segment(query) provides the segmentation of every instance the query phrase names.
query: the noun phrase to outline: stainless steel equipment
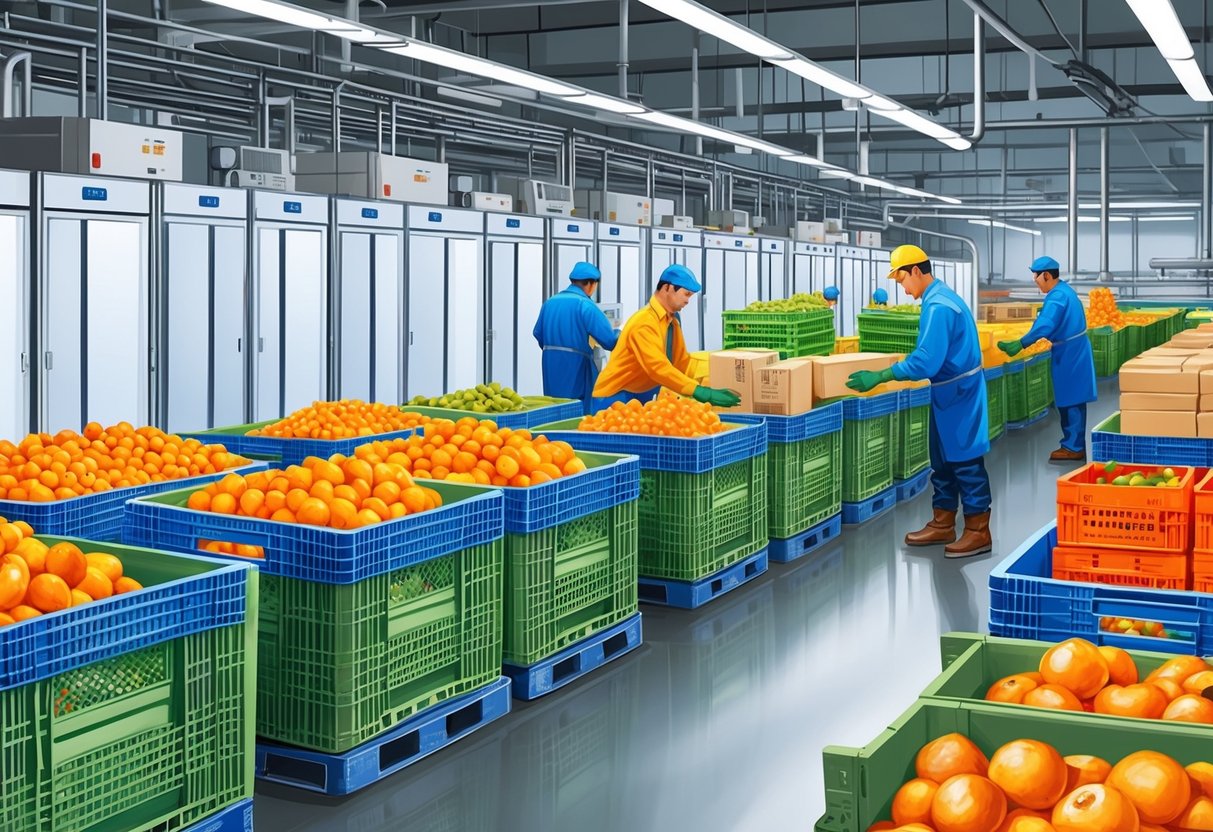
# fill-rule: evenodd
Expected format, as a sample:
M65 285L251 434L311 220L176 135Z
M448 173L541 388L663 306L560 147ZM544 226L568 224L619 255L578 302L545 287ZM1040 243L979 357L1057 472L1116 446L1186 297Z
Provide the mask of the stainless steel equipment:
M760 297L765 300L783 299L788 297L788 284L787 241L759 237Z
M748 212L737 210L714 210L707 213L707 224L723 230L729 230L735 227L750 227L750 216Z
M157 363L150 336L150 185L146 182L40 173L35 177L38 218L39 327L38 352L41 362L39 389L39 426L52 433L63 428L78 429L87 422L147 424L152 412L153 376Z
M383 199L399 202L445 205L448 199L449 166L444 163L419 160L375 152L347 151L297 154L295 160L295 179L300 190L316 193L350 196L367 199Z
M703 234L697 231L673 231L658 228L651 231L650 260L651 264L650 283L655 288L662 271L668 266L676 263L687 266L702 284L704 277ZM680 315L683 332L689 352L703 349L703 316L702 293L694 295Z
M31 290L30 257L28 245L30 222L30 173L0 170L0 390L6 391L0 398L0 436L15 440L30 430L30 352L29 302Z
M238 164L226 174L225 184L236 187L281 191L295 191L295 174L292 171L292 155L286 150L243 146L238 148ZM213 152L223 148L216 148Z
M247 422L246 410L248 297L247 284L248 240L248 194L243 190L179 184L163 184L160 193L161 266L158 343L161 361L158 421L172 431L188 431Z
M33 171L112 176L169 181L182 181L183 138L180 132L156 126L132 124L74 117L31 117L14 119L0 119L0 157L6 166Z
M408 354L407 388L408 395L437 395L450 390L467 388L483 382L485 361L484 244L485 214L476 211L409 206L407 210Z
M605 223L598 223L596 228L597 246L596 264L602 273L602 280L599 287L599 299L602 303L619 305L625 320L649 301L650 289L641 264L643 247L647 242L647 230L638 227Z
M721 315L722 311L743 309L750 303L759 299L759 262L758 241L755 237L708 233L703 235L705 254L703 289L703 348L710 351L722 349L723 335Z
M551 219L549 226L549 273L548 294L552 294L563 289L567 282L573 266L578 262L596 263L597 256L595 247L596 233L596 223L584 220Z
M486 264L488 288L487 322L488 334L487 377L528 395L543 392L541 361L542 354L532 334L534 325L545 297L545 221L539 217L486 214Z
M497 185L501 192L509 194L513 199L515 211L544 216L561 216L572 217L574 208L573 190L568 186L531 179L521 179L513 177L500 176Z
M835 246L819 243L795 242L792 247L791 290L793 294L823 291L826 286L834 285L835 277Z
M329 213L327 197L254 191L252 199L252 266L254 307L252 335L255 346L252 380L253 421L260 421L279 417L327 397L329 344L328 279Z
M405 288L404 265L405 207L398 204L335 198L334 203L333 257L334 353L332 364L335 374L334 385L337 397L389 403L405 401Z
M838 262L837 279L834 284L839 290L836 317L839 335L846 336L857 334L857 314L870 300L872 293L878 284L874 277L876 265L872 259L870 250L861 248L840 245L835 247ZM890 303L896 303L893 286L885 286L890 292ZM886 253L883 260L887 264L888 258Z
M584 190L577 193L577 214L591 219L603 222L645 226L653 225L652 202L647 196L610 192L604 193L599 190Z
M459 194L459 203L462 207L485 211L513 212L513 198L506 194L480 192L472 191Z

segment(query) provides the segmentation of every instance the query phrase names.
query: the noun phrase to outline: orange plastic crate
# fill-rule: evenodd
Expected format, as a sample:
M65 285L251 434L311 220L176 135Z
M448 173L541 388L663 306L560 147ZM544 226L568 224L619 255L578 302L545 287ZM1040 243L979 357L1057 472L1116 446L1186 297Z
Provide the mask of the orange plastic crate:
M1213 593L1213 553L1201 552L1194 552L1192 559L1192 590L1205 593Z
M1194 536L1194 552L1213 554L1213 471L1208 471L1194 488L1194 514L1193 518ZM1210 566L1213 567L1213 558L1210 558Z
M1192 562L1187 554L1160 554L1150 551L1136 551L1062 546L1058 545L1053 552L1053 579L1156 589L1186 590L1190 587Z
M1156 553L1186 553L1192 550L1194 469L1176 466L1121 465L1111 474L1105 473L1104 463L1091 463L1057 479L1057 532L1059 545L1152 551ZM1181 482L1177 488L1154 488L1119 486L1097 483L1099 476L1110 480L1117 476L1137 471L1149 476L1170 466Z

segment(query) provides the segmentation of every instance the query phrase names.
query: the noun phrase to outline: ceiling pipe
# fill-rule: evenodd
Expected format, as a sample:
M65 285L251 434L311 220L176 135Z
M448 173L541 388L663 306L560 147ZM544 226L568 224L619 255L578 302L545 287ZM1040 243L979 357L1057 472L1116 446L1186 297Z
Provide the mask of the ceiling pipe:
M981 0L961 0L1005 39L1017 48L1029 55L1037 57L1051 65L1056 65L1056 62L1030 44L1021 36L1000 16Z
M974 29L973 71L974 99L973 127L968 139L975 145L983 139L986 131L985 124L985 67L986 49L983 20L980 14L974 13L973 23Z
M885 219L879 221L862 219L855 219L851 224L886 228L894 227L915 232L919 234L952 240L960 242L968 248L971 254L973 265L973 273L976 279L981 280L980 255L976 243L972 238L962 235L946 232L924 229L907 222L898 222L890 220L886 211Z
M16 98L14 87L15 70L20 65L22 69L21 93L22 105L21 116L28 117L32 116L32 54L27 51L12 52L4 61L2 80L0 80L0 113L4 119L14 117L14 102Z

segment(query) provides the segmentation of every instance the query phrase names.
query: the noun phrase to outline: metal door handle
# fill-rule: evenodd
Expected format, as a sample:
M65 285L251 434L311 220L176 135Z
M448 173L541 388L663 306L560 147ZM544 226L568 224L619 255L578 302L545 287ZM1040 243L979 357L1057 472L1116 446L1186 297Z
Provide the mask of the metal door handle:
M413 331L409 331L409 346L413 345L414 339L414 335Z
M53 370L53 352L47 351L44 355L44 364L46 370Z
M264 352L264 337L258 337L258 352Z
M26 374L29 370L29 358L28 353L22 352L20 355L20 364L21 372Z
M242 352L242 338L238 338L237 341L237 350L238 352Z
M151 372L156 372L157 367L156 366L157 362L156 359L156 348L152 346L149 350L149 368Z

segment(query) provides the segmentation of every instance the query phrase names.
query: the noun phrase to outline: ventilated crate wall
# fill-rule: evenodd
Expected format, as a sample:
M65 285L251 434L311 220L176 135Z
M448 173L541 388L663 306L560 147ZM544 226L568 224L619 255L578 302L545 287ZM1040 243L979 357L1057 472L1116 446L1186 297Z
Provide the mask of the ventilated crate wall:
M1026 401L1027 418L1033 417L1047 410L1051 402L1051 359L1046 353L1028 360L1023 372Z
M821 436L790 443L770 443L768 451L768 511L769 533L771 538L790 538L835 515L841 510L842 492L842 432L838 430Z
M898 400L897 393L893 392L869 398L843 399L843 467L842 498L844 502L861 502L890 487L893 483L893 454L892 444L896 426Z
M920 316L915 314L873 311L863 311L856 317L859 336L859 352L906 353L912 352L916 345L919 331Z
M1002 367L985 370L986 379L989 437L991 441L999 437L1005 432L1006 414L1006 401L1005 378Z
M731 310L722 312L724 349L769 349L779 351L782 358L810 355L830 355L835 345L834 311L826 308L816 310L784 313Z

